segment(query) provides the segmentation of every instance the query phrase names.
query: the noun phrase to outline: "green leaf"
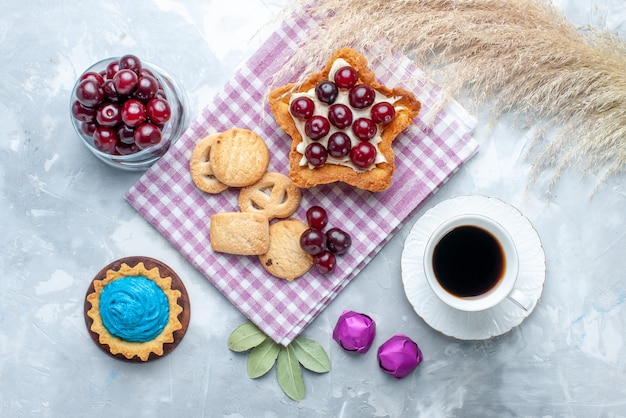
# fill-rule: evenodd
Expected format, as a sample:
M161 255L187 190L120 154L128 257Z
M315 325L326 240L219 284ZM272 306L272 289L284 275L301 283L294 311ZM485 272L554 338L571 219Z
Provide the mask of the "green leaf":
M293 347L290 345L286 347L282 347L278 355L277 368L277 376L278 382L283 391L292 399L296 401L299 401L303 399L305 394L305 388L300 365L295 355Z
M233 351L238 352L246 351L257 346L269 338L252 323L245 323L236 328L229 337L228 342L228 348Z
M280 346L269 338L268 338L257 346L253 348L248 357L247 366L248 376L253 379L264 375L273 367L280 351Z
M294 340L292 344L296 358L306 368L311 371L319 373L325 373L330 371L330 361L328 356L324 349L320 344L313 340L302 337L299 337Z

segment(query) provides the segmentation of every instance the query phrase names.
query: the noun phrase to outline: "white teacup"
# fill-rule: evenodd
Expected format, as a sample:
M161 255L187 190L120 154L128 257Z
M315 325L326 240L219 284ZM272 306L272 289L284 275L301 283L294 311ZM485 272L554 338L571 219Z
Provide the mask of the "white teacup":
M448 219L437 227L426 244L423 262L426 278L433 291L441 301L453 308L464 311L482 311L495 306L507 298L524 310L530 309L532 305L531 299L515 288L519 267L519 260L515 244L509 233L497 222L487 217L476 214L465 214Z

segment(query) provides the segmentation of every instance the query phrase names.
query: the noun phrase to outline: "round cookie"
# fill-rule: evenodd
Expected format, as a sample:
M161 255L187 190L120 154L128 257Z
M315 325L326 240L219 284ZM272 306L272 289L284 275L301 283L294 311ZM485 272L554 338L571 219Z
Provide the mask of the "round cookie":
M261 178L268 168L270 157L269 151L265 142L258 134L246 129L234 128L220 133L211 148L210 156L213 173L218 180L231 187L244 187L255 183Z
M211 134L204 138L195 146L190 159L190 171L193 182L200 190L213 194L220 193L228 188L228 185L221 182L214 176L213 170L210 158L210 152L213 144L220 134Z
M291 281L305 274L313 265L313 256L303 251L300 245L300 236L309 227L303 222L294 218L278 221L270 225L269 229L270 235L270 244L269 249L266 254L259 255L259 259L266 271L276 277Z
M268 172L256 183L250 186L241 189L238 201L241 211L246 212L258 213L264 215L270 220L276 218L286 218L292 215L296 210L300 204L301 196L300 188L293 183L290 178L280 173L274 172Z
M88 288L84 305L84 315L87 328L94 343L105 353L119 360L141 363L161 358L175 349L186 333L190 319L190 302L185 286L177 274L169 267L160 261L147 257L132 256L117 260L104 267L94 278Z

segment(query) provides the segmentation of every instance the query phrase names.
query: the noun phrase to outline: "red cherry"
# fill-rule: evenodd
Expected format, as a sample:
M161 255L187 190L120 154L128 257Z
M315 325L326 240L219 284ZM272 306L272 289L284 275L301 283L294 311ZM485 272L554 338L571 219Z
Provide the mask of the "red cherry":
M343 132L339 131L334 133L329 137L327 147L328 152L332 157L337 158L341 158L345 157L350 153L351 147L351 141L348 135Z
M350 105L354 108L358 109L362 109L366 108L370 106L374 103L375 99L375 91L369 85L363 84L358 84L351 89L349 93L349 99Z
M128 99L124 104L121 113L121 117L124 123L130 127L135 127L139 125L145 121L147 116L146 108L142 102L136 99Z
M79 83L76 89L76 96L78 101L82 104L87 107L94 107L100 104L104 98L104 92L102 88L98 83L98 82L92 79L86 79Z
M116 146L115 151L120 155L128 155L136 153L140 151L136 144L132 143L132 144L123 143L120 140Z
M373 106L371 110L371 117L374 123L379 124L387 124L392 121L395 116L395 111L394 106L387 102L380 102Z
M351 245L351 238L349 234L337 227L329 229L326 233L327 243L327 248L332 252L337 255L341 255L347 252Z
M138 148L142 150L147 148L160 142L162 138L162 134L160 129L156 125L149 123L143 123L136 128L134 135L134 141Z
M375 162L376 156L376 149L371 143L367 142L360 142L354 147L353 147L350 153L350 158L352 162L356 167L364 169L369 167Z
M309 163L316 167L322 166L326 162L328 155L326 148L319 143L315 142L310 144L306 148L304 153L305 157Z
M330 123L325 117L317 115L319 116L312 116L305 124L305 132L307 136L313 140L318 140L322 138L328 134L330 130Z
M94 145L97 149L103 152L108 154L112 154L115 152L115 148L118 141L118 137L116 132L113 128L109 127L97 127L93 135Z
M336 259L335 255L331 252L326 250L314 256L314 264L317 270L322 274L328 274L332 272L336 266Z
M150 100L156 97L157 93L159 90L159 84L155 77L148 75L142 75L144 76L139 76L138 80L137 85L133 94L134 97L146 103Z
M119 69L128 69L134 72L139 76L142 66L140 59L134 55L128 54L121 57L119 61Z
M158 89L160 90L158 91L156 97L159 98L164 99L162 100L167 100L167 98L165 93L162 89Z
M126 125L127 124L121 124L119 128L117 129L118 137L120 142L127 145L136 143L134 141L134 133L135 129Z
M138 75L141 77L141 76L145 76L147 75L152 77L156 79L156 77L154 73L148 69L144 67L142 67Z
M76 120L84 122L91 122L95 120L95 109L85 106L78 101L73 101L71 109L72 115Z
M81 81L89 79L96 81L101 87L104 83L104 79L102 75L98 73L94 72L87 72L82 75L80 79Z
M326 250L326 236L321 230L313 228L309 228L302 233L300 237L300 245L303 250L309 254L314 255L319 254Z
M338 96L338 89L334 82L326 80L327 81L322 81L317 84L315 89L316 95L319 101L330 105L335 101Z
M349 107L343 104L337 103L329 106L328 117L329 121L335 126L340 129L346 128L352 124L353 120L353 116L352 112Z
M299 119L306 120L310 118L313 115L315 108L314 102L310 98L302 96L304 97L299 97L293 100L290 105L290 111L293 116Z
M82 122L79 127L81 132L85 135L89 137L93 137L93 135L97 127L96 123L92 122Z
M364 141L368 141L376 135L377 131L377 127L371 119L365 118L360 118L355 120L352 126L352 130L355 135L359 140Z
M155 98L150 100L146 106L147 115L151 122L158 124L164 124L170 119L171 115L171 110L168 102L164 99L159 98Z
M106 78L112 80L115 75L119 70L120 69L119 65L119 61L113 61L107 65L105 73L106 74Z
M111 102L107 102L97 109L95 114L97 123L102 126L115 127L121 120L121 108L116 104Z
M356 83L358 79L358 76L356 71L353 67L349 66L344 66L338 70L335 74L334 79L336 85L340 88L349 89L353 87Z
M306 213L306 217L308 225L312 228L318 229L319 230L323 230L326 226L328 222L328 216L326 210L321 207L316 205L309 208Z
M121 69L114 75L113 79L114 87L118 94L123 95L130 95L134 90L137 85L138 79L137 74L133 71L129 69Z
M110 100L116 102L120 101L120 97L117 92L114 85L113 80L111 80L107 79L104 83L103 85L103 89L105 97Z

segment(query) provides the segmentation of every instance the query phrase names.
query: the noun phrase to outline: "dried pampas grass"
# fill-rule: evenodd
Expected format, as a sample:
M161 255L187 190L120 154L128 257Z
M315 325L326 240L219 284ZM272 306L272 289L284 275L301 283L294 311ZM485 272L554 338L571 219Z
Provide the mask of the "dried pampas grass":
M605 176L626 169L626 45L615 35L590 29L579 31L545 0L322 0L314 1L296 0L294 7L318 18L321 25L310 35L313 40L302 46L276 77L280 78L295 68L304 69L305 74L318 70L331 53L339 47L348 46L365 51L380 39L389 40L392 47L405 53L438 79L451 95L459 97L468 92L476 105L489 104L496 118L507 112L514 112L525 123L559 127L557 135L544 145L535 165L538 171L552 168L557 176L563 168L576 165L584 172L604 170Z

